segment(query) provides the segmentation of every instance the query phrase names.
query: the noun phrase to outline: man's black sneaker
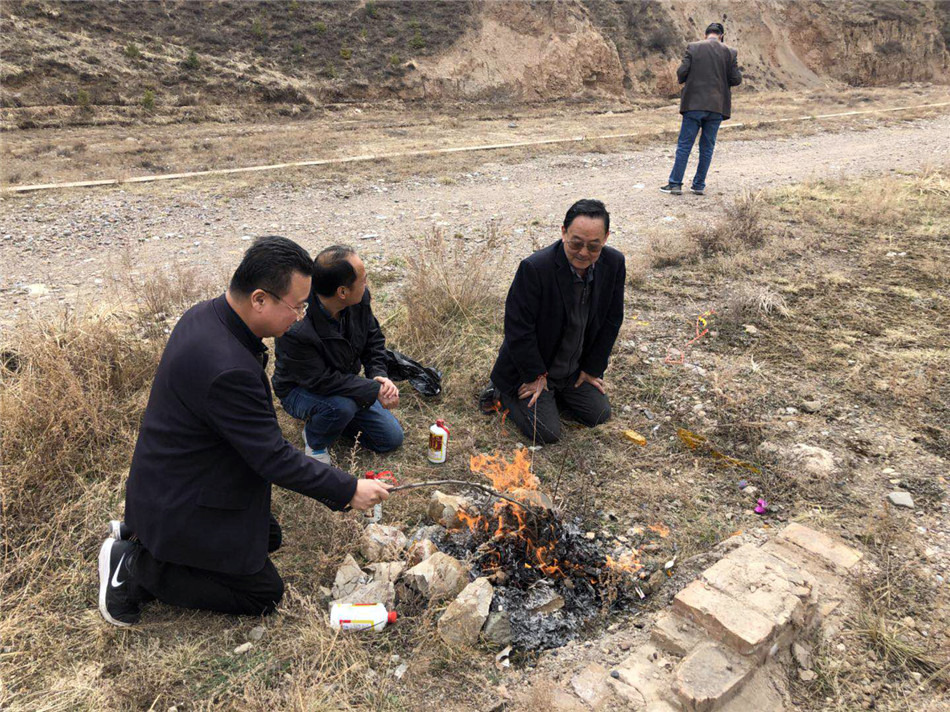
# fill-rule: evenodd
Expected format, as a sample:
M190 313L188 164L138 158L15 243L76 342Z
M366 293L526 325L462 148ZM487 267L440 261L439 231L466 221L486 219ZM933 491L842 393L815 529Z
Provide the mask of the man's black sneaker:
M682 189L680 185L677 185L670 183L660 187L660 191L669 194L678 195L682 195Z
M696 195L703 195L705 194L704 189L700 188L691 187L690 192Z
M134 542L119 540L109 537L103 542L98 559L99 581L99 610L105 620L116 626L129 626L138 622L141 614L141 603L131 579L129 559L141 545Z
M489 415L499 410L500 403L497 391L493 383L490 383L480 394L478 402L480 411L485 415Z
M134 534L131 529L124 521L116 520L110 520L108 527L108 536L117 540L130 540L134 539Z

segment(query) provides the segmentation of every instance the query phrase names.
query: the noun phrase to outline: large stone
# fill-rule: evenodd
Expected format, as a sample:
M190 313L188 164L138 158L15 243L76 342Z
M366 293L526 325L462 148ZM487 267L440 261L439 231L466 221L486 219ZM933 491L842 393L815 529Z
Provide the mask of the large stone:
M403 532L395 527L378 524L371 524L364 529L360 544L360 551L365 558L370 561L390 560L399 556L407 543L407 538Z
M442 552L437 552L424 561L406 571L403 575L403 579L407 585L424 596L431 601L442 600L456 596L467 584L468 568L456 559Z
M423 539L410 545L407 556L407 562L410 567L422 562L430 557L439 550L433 541L427 539Z
M573 676L570 683L575 694L595 710L601 709L610 696L611 692L607 682L609 678L607 670L600 664L592 663Z
M664 611L658 615L651 632L651 640L659 648L673 654L683 656L702 642L707 641L709 636L688 619L669 611Z
M847 572L860 561L863 555L858 551L844 543L840 538L796 523L792 523L785 527L778 535L778 539L784 543L790 543L806 551L822 560L829 567L840 572Z
M488 614L482 633L483 638L493 645L502 648L511 644L512 640L512 634L509 614L505 611L495 611Z
M393 609L395 605L395 588L392 581L373 581L359 586L349 594L340 599L335 600L334 603L382 603L386 606L387 610Z
M833 453L824 449L799 443L789 448L784 451L788 464L788 469L792 476L808 476L821 480L826 480L836 474L837 470Z
M711 636L743 654L761 653L772 640L776 626L773 622L761 614L740 603L734 598L714 588L701 580L695 580L676 595L673 601L673 611L689 618L707 631Z
M446 643L456 646L472 646L478 641L479 635L488 617L493 596L493 588L487 578L481 577L468 584L447 608L439 620L437 626L440 636Z
M674 672L673 690L687 710L698 712L708 712L724 704L739 692L744 681L754 672L755 668L750 661L743 659L719 645L710 643L699 646L686 657Z
M364 584L368 581L368 577L362 570L356 561L351 555L347 555L342 565L337 571L331 593L332 599L336 600L345 598L360 586Z
M460 528L463 523L458 515L459 510L464 510L470 506L470 501L462 496L450 495L437 490L431 494L427 512L431 521L448 529Z
M741 684L740 689L735 696L719 705L718 712L785 712L786 708L784 698L783 690L785 686L783 680L787 678L787 671L775 663L770 663L760 668Z
M406 569L406 563L399 561L395 562L383 562L371 564L366 567L371 573L371 577L372 581L384 581L395 582Z

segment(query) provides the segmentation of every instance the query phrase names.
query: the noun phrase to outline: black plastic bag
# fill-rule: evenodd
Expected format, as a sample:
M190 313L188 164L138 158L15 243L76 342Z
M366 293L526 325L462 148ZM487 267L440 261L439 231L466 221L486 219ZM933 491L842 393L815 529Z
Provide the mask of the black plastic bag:
M441 393L441 382L442 376L441 371L434 368L424 366L400 352L390 349L386 349L386 367L389 378L395 381L408 380L413 388L422 395L427 397L436 396Z

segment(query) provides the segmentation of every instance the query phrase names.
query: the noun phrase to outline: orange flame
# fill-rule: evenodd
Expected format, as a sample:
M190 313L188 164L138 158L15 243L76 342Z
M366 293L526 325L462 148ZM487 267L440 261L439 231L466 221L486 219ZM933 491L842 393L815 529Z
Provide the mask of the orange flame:
M606 559L607 565L612 569L622 571L628 573L637 573L642 567L635 550L622 554L618 559L614 559L607 554Z
M539 482L537 478L531 471L531 462L529 458L529 452L526 448L516 451L514 459L509 463L500 454L490 455L476 455L471 457L470 464L471 471L483 475L491 481L494 488L499 491L506 492L517 488L534 490L538 488Z

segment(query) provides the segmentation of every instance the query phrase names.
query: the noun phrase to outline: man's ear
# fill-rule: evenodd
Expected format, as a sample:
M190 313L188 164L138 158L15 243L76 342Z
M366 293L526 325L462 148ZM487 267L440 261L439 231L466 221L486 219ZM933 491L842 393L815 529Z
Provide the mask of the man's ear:
M252 306L256 311L260 312L263 310L267 295L265 291L261 289L255 289L250 296L250 301Z
M347 287L342 285L337 288L336 295L337 298L343 301L345 301L347 293Z
M567 228L562 225L561 229L561 233L562 239L565 238L566 238Z

